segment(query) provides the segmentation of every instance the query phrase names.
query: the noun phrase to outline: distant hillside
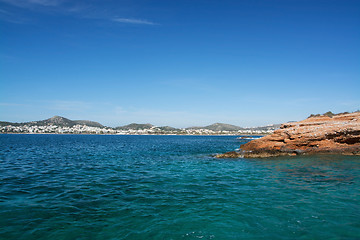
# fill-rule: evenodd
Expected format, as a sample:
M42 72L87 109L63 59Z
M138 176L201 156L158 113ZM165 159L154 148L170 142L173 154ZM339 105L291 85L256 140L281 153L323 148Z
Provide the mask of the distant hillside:
M146 123L148 124L142 124L133 123L123 126L117 127L114 129L119 130L139 130L150 129L155 126L151 125L153 124Z
M205 129L215 131L237 131L243 129L243 128L233 125L221 123L215 123L213 124L208 126L202 127L190 127L186 129Z
M12 125L15 126L21 126L25 125L32 126L45 126L54 125L64 127L72 127L79 124L88 126L93 127L104 127L104 126L97 122L85 120L73 120L75 121L59 116L54 116L54 117L44 120L38 121L34 121L21 123L1 122L0 121L0 126Z
M233 125L229 124L219 123L215 123L213 124L208 126L202 127L193 127L185 128L189 130L194 130L205 129L215 131L231 131L229 132L236 131L242 131L246 130L259 131L266 131L270 129L276 129L280 128L281 124L274 124L265 126L255 127L246 127L246 128Z
M5 121L0 121L0 127L8 126L9 125L15 126L19 126L22 124L18 123L14 123Z
M245 128L246 129L262 130L273 129L271 128L275 129L279 129L282 124L273 124L271 125L263 126L259 127Z
M55 125L61 127L68 127L70 128L76 125L83 125L91 127L105 128L103 125L97 122L86 120L72 120L59 116L55 116L45 120L28 122L20 123L13 123L4 121L0 121L0 127L4 127L10 125L15 127L30 126L46 126ZM233 132L244 131L242 132L251 131L267 131L276 129L280 127L280 124L277 124L259 127L245 128L229 124L221 123L215 123L210 125L202 127L192 127L186 128L186 130L195 131L209 130L210 131L219 132L224 131ZM163 132L181 132L184 130L168 126L164 126L158 127L148 123L144 124L132 123L127 125L114 128L111 129L116 130L120 130L124 131L131 130L147 130Z
M181 131L181 129L176 128L168 126L164 126L160 127L156 127L159 129L163 131Z
M60 126L65 127L63 126L69 127L71 127L77 124L73 121L69 119L59 116L54 116L54 117L44 120L38 121L34 121L25 123L23 124L32 125L42 126L53 125Z
M74 120L75 123L80 125L84 125L92 127L97 127L101 128L105 127L101 124L97 122L86 120Z
M237 131L243 129L243 128L233 125L221 123L215 123L211 125L205 127L205 129L216 131Z

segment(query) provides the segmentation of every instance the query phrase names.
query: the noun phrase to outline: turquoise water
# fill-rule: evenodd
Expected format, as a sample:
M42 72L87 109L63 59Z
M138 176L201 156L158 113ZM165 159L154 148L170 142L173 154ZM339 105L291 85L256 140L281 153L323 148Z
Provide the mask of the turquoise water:
M166 136L101 136L79 135L0 135L0 239L278 239L360 239L360 157L340 156L327 156L257 159L215 159L211 155L236 149L241 142L234 137Z

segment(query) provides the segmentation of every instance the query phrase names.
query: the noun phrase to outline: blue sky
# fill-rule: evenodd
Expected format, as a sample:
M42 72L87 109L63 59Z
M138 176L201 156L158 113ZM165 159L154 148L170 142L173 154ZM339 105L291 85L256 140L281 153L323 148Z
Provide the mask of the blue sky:
M93 120L109 126L118 126L134 122L183 127L223 122L243 126L257 126L303 119L312 113L355 111L360 109L360 1L336 0L221 0L183 0L179 1L111 0L0 0L0 120L20 122L45 119L57 114L72 119L84 119Z

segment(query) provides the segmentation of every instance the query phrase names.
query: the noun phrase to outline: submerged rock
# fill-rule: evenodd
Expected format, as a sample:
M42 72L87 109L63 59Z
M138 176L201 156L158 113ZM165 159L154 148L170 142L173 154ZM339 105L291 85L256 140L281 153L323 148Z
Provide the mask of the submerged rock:
M239 152L231 152L217 155L218 158L233 158L242 157L255 158L259 157L288 156L303 154L332 154L355 155L360 155L360 111L353 113L346 113L334 115L320 115L312 116L302 121L283 124L281 127L272 134L249 142L241 146Z

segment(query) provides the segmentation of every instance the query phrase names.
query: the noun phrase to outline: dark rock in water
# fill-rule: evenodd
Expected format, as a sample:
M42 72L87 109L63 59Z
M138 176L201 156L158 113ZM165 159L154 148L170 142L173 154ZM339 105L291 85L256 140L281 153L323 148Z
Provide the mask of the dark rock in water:
M273 134L248 142L240 147L241 152L231 152L217 155L218 158L231 158L246 157L251 158L281 156L291 156L303 154L331 154L354 155L360 155L360 112L346 113L329 116L327 115L312 116L302 121L283 124L280 129L276 130Z
M223 154L219 154L215 156L218 158L238 158L243 157L241 153L240 152L232 151L230 152L225 153Z

